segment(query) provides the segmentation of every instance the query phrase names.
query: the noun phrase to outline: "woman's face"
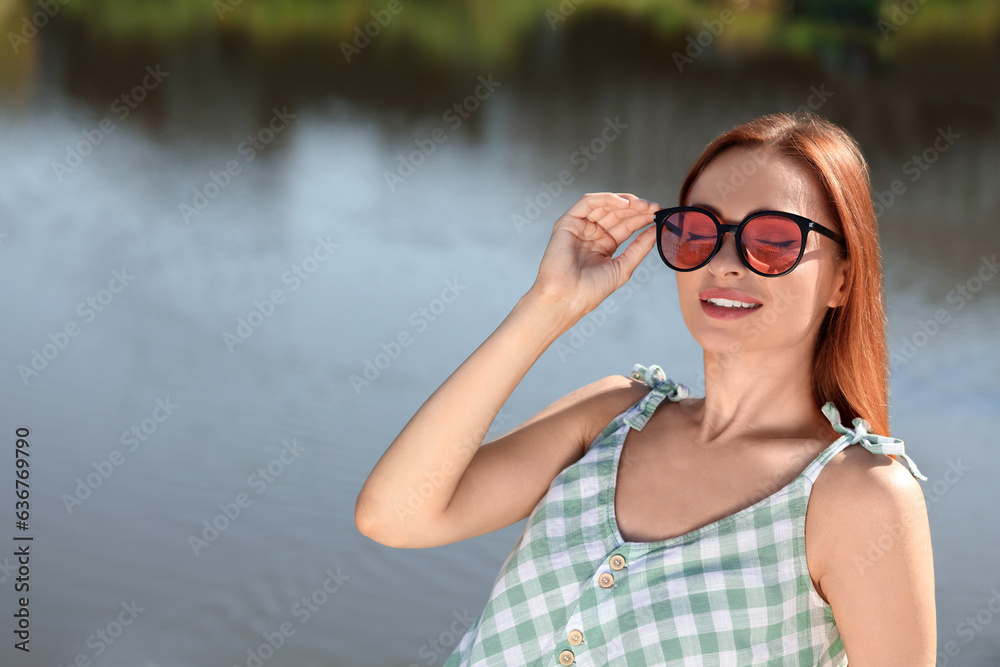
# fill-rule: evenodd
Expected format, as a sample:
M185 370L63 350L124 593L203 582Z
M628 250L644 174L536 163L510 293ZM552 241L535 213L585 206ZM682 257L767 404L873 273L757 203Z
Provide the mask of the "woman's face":
M845 294L843 289L847 265L846 260L837 263L836 258L840 249L836 242L815 232L809 232L800 263L788 274L778 277L764 277L750 271L740 260L733 235L725 234L721 248L708 265L694 271L676 273L681 311L687 327L704 350L735 355L752 350L788 350L794 346L809 345L809 353L827 309L841 304ZM753 211L765 209L800 214L840 234L819 186L812 175L788 159L768 152L731 149L720 155L707 165L691 188L686 204L711 209L724 224L736 224ZM761 305L751 309L718 307L708 303L705 291L713 288L738 291L727 298Z

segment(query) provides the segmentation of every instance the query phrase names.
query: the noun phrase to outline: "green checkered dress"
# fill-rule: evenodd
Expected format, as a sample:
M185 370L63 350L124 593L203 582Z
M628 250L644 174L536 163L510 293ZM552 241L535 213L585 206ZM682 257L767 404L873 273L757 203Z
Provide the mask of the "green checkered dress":
M651 386L647 395L608 424L581 458L560 472L528 518L524 531L499 572L484 611L460 641L444 667L496 665L605 665L742 666L746 665L845 666L845 650L830 607L815 591L807 568L804 535L807 503L813 482L825 464L846 446L857 443L874 453L896 455L916 478L926 480L904 451L903 441L869 433L865 421L855 418L853 429L843 426L832 402L821 408L841 437L831 444L790 484L752 506L678 537L655 542L627 542L620 536L613 513L615 485L622 446L629 428L641 430L664 397L677 402L689 396L689 388L669 381L660 367L635 365L631 376Z

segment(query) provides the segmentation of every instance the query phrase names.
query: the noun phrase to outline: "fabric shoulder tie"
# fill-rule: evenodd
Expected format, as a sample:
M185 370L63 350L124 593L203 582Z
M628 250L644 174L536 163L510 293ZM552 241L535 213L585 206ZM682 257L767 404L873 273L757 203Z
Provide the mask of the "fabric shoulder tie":
M918 479L926 481L927 477L920 472L915 463L905 452L903 441L896 438L870 433L870 424L860 417L853 419L853 430L841 424L839 411L832 402L827 402L822 408L823 414L827 417L835 431L847 437L849 444L859 444L872 453L897 456L907 468L912 475Z
M651 389L624 418L625 422L637 430L641 430L648 420L658 404L665 398L675 402L686 399L690 393L689 388L684 385L675 383L668 379L660 366L655 364L648 367L636 363L632 369L631 375L633 379L644 381Z

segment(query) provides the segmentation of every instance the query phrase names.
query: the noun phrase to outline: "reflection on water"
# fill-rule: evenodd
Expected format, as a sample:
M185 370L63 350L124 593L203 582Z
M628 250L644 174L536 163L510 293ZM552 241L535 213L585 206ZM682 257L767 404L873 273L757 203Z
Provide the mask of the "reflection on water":
M983 518L998 469L993 451L1000 365L990 334L1000 325L1000 283L985 267L1000 247L996 226L1000 156L996 92L980 85L937 102L947 82L932 90L904 78L859 80L822 70L774 70L761 64L685 76L648 64L552 81L542 71L495 74L496 87L454 126L444 114L474 95L484 71L445 81L422 73L363 68L328 78L322 64L287 74L257 67L212 41L157 58L118 58L65 41L48 41L0 118L2 161L0 271L6 284L0 390L5 406L4 433L26 424L33 434L33 651L16 664L69 664L80 653L105 665L251 664L287 633L267 665L440 665L453 644L443 632L457 618L477 614L521 526L439 549L406 551L382 548L356 533L352 504L367 472L420 404L488 336L532 282L553 221L584 191L628 191L668 204L699 149L719 131L755 114L811 104L855 134L872 162L874 188L883 194L902 181L881 219L893 353L892 426L924 473L935 546L940 641L960 642L953 665L993 665L1000 652L989 628L968 643L955 626L985 606L998 579L999 530ZM520 385L489 438L501 434L572 388L639 363L658 363L697 392L701 358L680 317L673 278L654 255L645 259L652 276L583 346L569 354L548 350ZM112 105L157 65L170 74L122 119ZM97 655L98 636L132 600L143 612ZM114 124L68 172L53 169L97 131L106 117ZM353 385L402 332L412 340ZM925 155L948 127L959 138ZM269 126L277 108L290 116L280 132ZM926 327L941 309L949 316L931 335ZM445 288L458 295L446 307L434 302ZM610 123L621 131L592 143ZM930 164L913 172L914 155ZM135 278L112 284L115 271ZM550 195L563 172L564 191Z

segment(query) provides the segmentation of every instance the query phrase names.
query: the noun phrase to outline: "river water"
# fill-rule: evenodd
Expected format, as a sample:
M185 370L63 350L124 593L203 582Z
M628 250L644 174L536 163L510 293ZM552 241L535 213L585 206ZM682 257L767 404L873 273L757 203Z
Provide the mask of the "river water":
M496 327L532 282L553 221L585 191L628 191L664 204L674 201L685 169L714 134L758 113L808 106L851 129L867 153L878 193L892 352L891 425L923 472L935 550L939 644L941 664L977 667L1000 664L1000 591L1000 526L997 519L1000 279L996 279L1000 106L985 82L965 88L945 77L936 89L919 79L766 65L733 69L705 60L686 73L648 63L619 68L593 58L572 77L556 76L565 53L539 50L535 67L505 74L473 70L436 76L396 63L360 64L358 70L275 67L235 56L211 38L174 52L115 54L52 33L6 91L0 118L0 275L4 283L0 392L8 488L13 487L16 427L30 429L30 529L18 532L4 502L9 535L31 535L31 653L12 649L13 572L3 570L4 665L69 665L81 655L100 666L254 665L255 654L267 665L427 665L443 663L464 628L481 610L493 580L524 524L441 548L411 551L386 548L360 535L353 524L354 499L371 467L417 408ZM606 319L587 318L540 359L510 398L488 438L497 437L574 388L638 364L659 364L697 395L702 387L700 350L682 323L672 274L652 253Z

